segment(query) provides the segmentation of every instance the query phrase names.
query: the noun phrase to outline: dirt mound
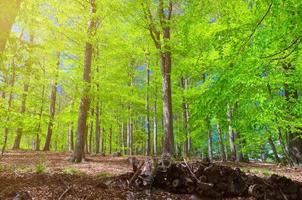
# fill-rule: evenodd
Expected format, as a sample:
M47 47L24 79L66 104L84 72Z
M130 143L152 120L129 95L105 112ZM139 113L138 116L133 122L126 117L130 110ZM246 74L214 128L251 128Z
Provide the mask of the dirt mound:
M152 187L159 188L169 192L181 194L193 194L195 199L207 198L212 199L220 199L232 197L243 197L247 198L252 197L256 199L287 200L302 200L302 183L297 182L285 177L279 176L274 174L267 178L258 177L254 175L249 175L243 172L238 168L234 169L230 167L218 165L208 161L189 163L185 162L174 162L168 157L164 157L158 161L149 159L140 163L138 167L134 167L136 171L128 183L136 188L147 191L152 189Z

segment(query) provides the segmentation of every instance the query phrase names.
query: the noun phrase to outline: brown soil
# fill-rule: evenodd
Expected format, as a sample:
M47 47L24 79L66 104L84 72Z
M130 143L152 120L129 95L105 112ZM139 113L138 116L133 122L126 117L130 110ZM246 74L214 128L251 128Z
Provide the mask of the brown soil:
M140 199L187 200L191 199L190 195L171 194L163 191L157 190L152 191L151 196L147 195L144 191L133 191L126 186L132 169L127 160L127 157L104 157L93 155L87 156L85 162L78 164L74 164L68 161L71 155L70 153L51 153L27 151L10 151L0 158L0 200L13 199L17 195L26 197L24 199L50 200L55 199L67 200L94 199L114 199L116 200L121 199L138 200ZM251 173L256 173L257 175L266 176L272 173L276 173L280 175L284 175L295 180L302 182L302 168L297 169L284 167L280 167L271 164L241 163L223 163L233 167L239 167L245 171ZM106 184L111 181L110 185Z

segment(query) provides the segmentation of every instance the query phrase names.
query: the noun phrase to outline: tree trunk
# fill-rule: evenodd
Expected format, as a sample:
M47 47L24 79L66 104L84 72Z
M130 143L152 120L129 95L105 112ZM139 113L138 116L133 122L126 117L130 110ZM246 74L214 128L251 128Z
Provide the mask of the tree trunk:
M96 151L95 149L96 154L98 154L100 150L100 109L99 102L97 102L95 117L96 117L95 120L95 145Z
M29 84L30 83L26 82L30 80L31 68L31 64L32 63L28 62L26 68L26 79L23 86L23 92L21 105L20 109L20 113L21 115L25 113L26 109L27 95L28 97ZM15 138L13 148L15 150L20 149L21 137L22 137L23 129L22 127L18 127L17 129ZM31 42L33 39L32 37Z
M132 120L131 115L128 120L127 129L127 141L128 155L131 156L133 155L132 138Z
M276 163L280 163L281 162L279 156L278 157L278 152L277 151L274 143L271 136L270 138L269 136L268 141L272 149L275 159Z
M238 131L234 131L234 135L236 143L235 145L236 151L236 161L240 162L243 161L243 155L241 150L241 146L240 135Z
M289 125L287 135L288 133L288 149L291 160L293 160L296 165L302 164L302 136L301 132L295 131L291 131L293 125ZM294 85L290 82L286 82L284 85L285 94L285 98L288 104L287 109L287 110L289 117L298 117L293 112L291 106L296 103L298 99L298 92ZM286 78L290 78L291 73L295 72L295 68L293 65L289 63L290 64L284 64L283 67Z
M111 156L112 152L112 124L109 131L109 153Z
M74 130L73 132L74 127L73 122L70 122L68 132L68 147L69 151L73 151L74 149L74 141L73 136L74 138L73 134L74 136Z
M172 111L172 106L171 89L171 85L170 72L166 72L168 73L163 73L163 107L164 127L164 142L163 153L167 154L174 155L174 143L173 130ZM171 60L169 58L165 58L165 55L162 59L164 63L166 59ZM171 64L161 64L166 67L170 65L171 68Z
M40 138L41 126L41 122L43 113L44 105L45 87L45 85L42 86L41 105L39 115L39 121L37 127L36 139L35 144L35 150L38 151L40 150Z
M122 124L121 127L122 125L121 130L121 138L122 142L121 140L122 148L122 152L124 156L126 154L125 147L125 132L124 121L122 121Z
M49 119L47 133L44 148L43 150L45 151L49 151L50 150L50 146L53 129L54 120L56 108L57 89L57 74L56 76L56 80L53 81L52 86L50 101L49 115ZM59 59L57 64L58 68L60 64ZM57 58L60 59L60 58L61 57Z
M212 131L210 130L208 130L208 156L211 161L213 160L213 155L212 140Z
M88 93L90 88L89 85L91 81L91 65L92 61L93 47L91 43L90 42L86 42L85 52L84 65L83 75L83 79L86 84L81 101L79 111L78 119L78 123L76 137L76 144L73 157L73 161L76 162L81 162L84 157L85 153L84 151L85 139L85 134L86 124L89 108L90 102L90 98ZM96 23L95 20L91 19L88 28L88 36L91 37L93 32L95 28ZM91 13L94 14L96 13L96 5L95 0L90 0Z
M93 129L94 123L93 125L93 120L91 120L90 125L89 138L89 142L88 147L89 145L88 149L90 154L92 151L92 141ZM92 110L91 116L94 116L94 111Z
M151 153L151 138L150 121L150 114L149 97L149 92L150 78L150 74L149 63L147 64L146 75L146 83L147 87L146 94L146 130L147 134L146 149L146 153L148 157Z
M157 102L155 99L154 104L154 112L153 127L153 154L156 155L157 155L157 131L158 127L157 122L158 124L157 117Z
M234 134L232 126L232 119L233 115L232 110L229 104L228 103L227 108L228 125L229 129L229 137L230 153L230 159L233 161L237 160L236 159L236 155L235 140Z
M189 116L188 109L188 105L184 96L182 100L183 118L183 129L186 135L186 138L184 146L184 153L185 157L188 157L190 153L190 142L189 129L188 124ZM182 77L181 80L181 86L184 92L187 88L187 79L186 79Z
M222 161L226 161L226 156L224 144L223 139L223 134L221 129L218 123L217 125L217 129L219 136L219 143L221 158Z
M6 42L9 37L9 35L11 31L12 25L14 24L15 20L16 17L20 8L21 0L1 0L0 3L0 14L1 12L0 19L0 25L1 29L0 36L0 53L1 55L4 50L6 45Z
M7 115L6 121L8 122L10 121L10 117L9 115L11 111L12 104L13 98L13 89L15 84L16 74L16 67L14 63L13 62L12 70L12 74L11 79L9 84L10 88L10 90L8 98L8 102ZM7 145L8 135L9 128L6 125L4 132L4 138L3 145L1 153L3 155ZM5 93L3 93L3 98L5 98Z
M154 25L158 23L154 21L150 5L143 2L142 4L145 17L147 19L148 23L150 35L156 47L160 54L162 78L163 110L164 127L163 125L164 132L164 140L163 153L168 154L172 156L174 155L174 147L173 124L172 104L171 89L171 72L172 60L170 43L171 35L170 21L172 16L173 4L171 0L169 0L166 8L163 0L158 0L158 8L157 10L160 27L160 30ZM162 41L161 38L161 34L162 36Z

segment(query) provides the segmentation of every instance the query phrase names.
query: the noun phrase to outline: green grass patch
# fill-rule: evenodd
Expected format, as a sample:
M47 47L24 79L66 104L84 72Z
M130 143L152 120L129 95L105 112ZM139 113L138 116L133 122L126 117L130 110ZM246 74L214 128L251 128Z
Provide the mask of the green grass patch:
M247 172L258 175L269 176L273 174L273 173L270 169L264 168L242 168L242 171Z
M101 172L97 174L98 179L99 178L103 178L110 177L113 175L107 172Z
M85 173L76 168L72 167L67 167L63 169L63 172L67 174L74 175L85 175Z

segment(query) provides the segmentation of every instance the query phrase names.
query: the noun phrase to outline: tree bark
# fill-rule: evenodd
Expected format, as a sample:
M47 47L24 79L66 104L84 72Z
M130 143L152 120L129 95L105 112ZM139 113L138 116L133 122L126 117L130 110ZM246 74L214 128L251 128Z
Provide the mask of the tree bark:
M234 135L236 143L235 142L236 154L236 161L240 162L243 161L243 155L241 150L241 146L240 135L238 131L236 131L238 130L234 131Z
M212 131L210 130L208 130L208 156L211 161L213 160L213 155L212 140Z
M45 89L45 85L43 85L42 88L41 103L39 115L39 121L37 126L37 130L35 144L35 150L38 151L40 150L40 139L41 125L42 115L43 117L44 103Z
M223 134L220 126L219 125L218 123L217 125L217 129L219 136L219 143L221 158L222 161L226 161L226 156L224 144L223 139Z
M74 134L74 127L73 122L70 122L68 132L68 147L69 151L73 151L74 149L74 138L73 140Z
M50 100L49 115L49 119L47 133L45 143L43 150L45 151L49 151L50 149L51 140L53 129L54 120L56 108L57 90L57 84L58 70L60 63L60 53L58 57L57 68L56 77L54 81L53 79L51 94Z
M83 75L83 79L86 84L80 104L78 119L77 133L75 150L74 149L73 161L76 162L81 162L84 157L85 133L87 117L89 109L90 102L90 98L88 93L90 88L89 85L91 81L91 65L92 61L93 47L91 43L90 42L86 42L85 52L84 65ZM91 19L88 28L88 36L91 37L93 32L95 28L96 23L95 20ZM91 13L94 14L96 13L96 4L95 0L90 0Z
M28 95L30 76L31 78L31 68L32 63L29 58L29 60L26 62L26 66L25 73L26 73L24 79L23 89L22 100L20 109L20 113L21 115L25 113L26 109L26 104ZM20 149L21 137L22 137L23 129L22 127L18 127L17 129L15 138L13 148L15 150ZM33 44L33 41L34 39L32 35L30 35L30 44Z
M146 149L146 154L148 157L151 153L151 138L150 121L150 114L149 97L149 92L150 78L150 74L149 63L147 64L146 73L146 83L147 87L146 94L146 130L147 134Z
M280 163L281 162L277 151L276 148L276 147L272 139L272 137L270 137L269 136L268 141L272 149L275 159L276 163Z
M184 146L184 153L185 157L189 157L190 153L190 144L189 127L188 123L189 119L188 104L184 96L182 100L183 118L183 129L186 135L186 138ZM182 77L181 80L181 86L184 92L187 88L187 79L186 79Z
M154 104L154 112L153 127L153 154L156 155L157 155L157 133L158 127L157 112L157 102L155 99Z
M173 125L172 116L173 118L172 109L171 84L171 68L172 64L171 49L170 44L171 34L170 21L171 21L173 5L171 0L169 0L168 5L166 10L164 7L164 0L158 0L158 15L159 23L161 28L160 30L156 27L154 19L151 12L150 7L147 3L142 3L145 18L148 24L148 28L152 39L154 42L155 46L159 52L161 61L162 83L163 104L164 132L164 140L163 153L165 154L174 155L174 146ZM162 36L162 42L161 39L161 34Z
M227 108L227 115L229 131L229 137L230 153L230 159L233 161L237 160L236 159L236 154L235 141L234 132L232 126L232 118L233 116L232 109L228 103Z
M98 154L100 150L100 109L99 102L97 102L95 117L95 145L96 151L95 149L96 154Z
M13 98L13 89L15 84L16 76L16 67L14 63L13 64L12 69L12 73L9 85L10 86L10 90L8 98L8 104L7 111L8 117L7 115L6 121L8 122L10 121L10 117L9 115L11 111L12 104ZM3 155L7 145L8 135L9 129L6 125L4 132L4 138L3 145L1 153ZM3 93L3 98L5 98L5 93Z

